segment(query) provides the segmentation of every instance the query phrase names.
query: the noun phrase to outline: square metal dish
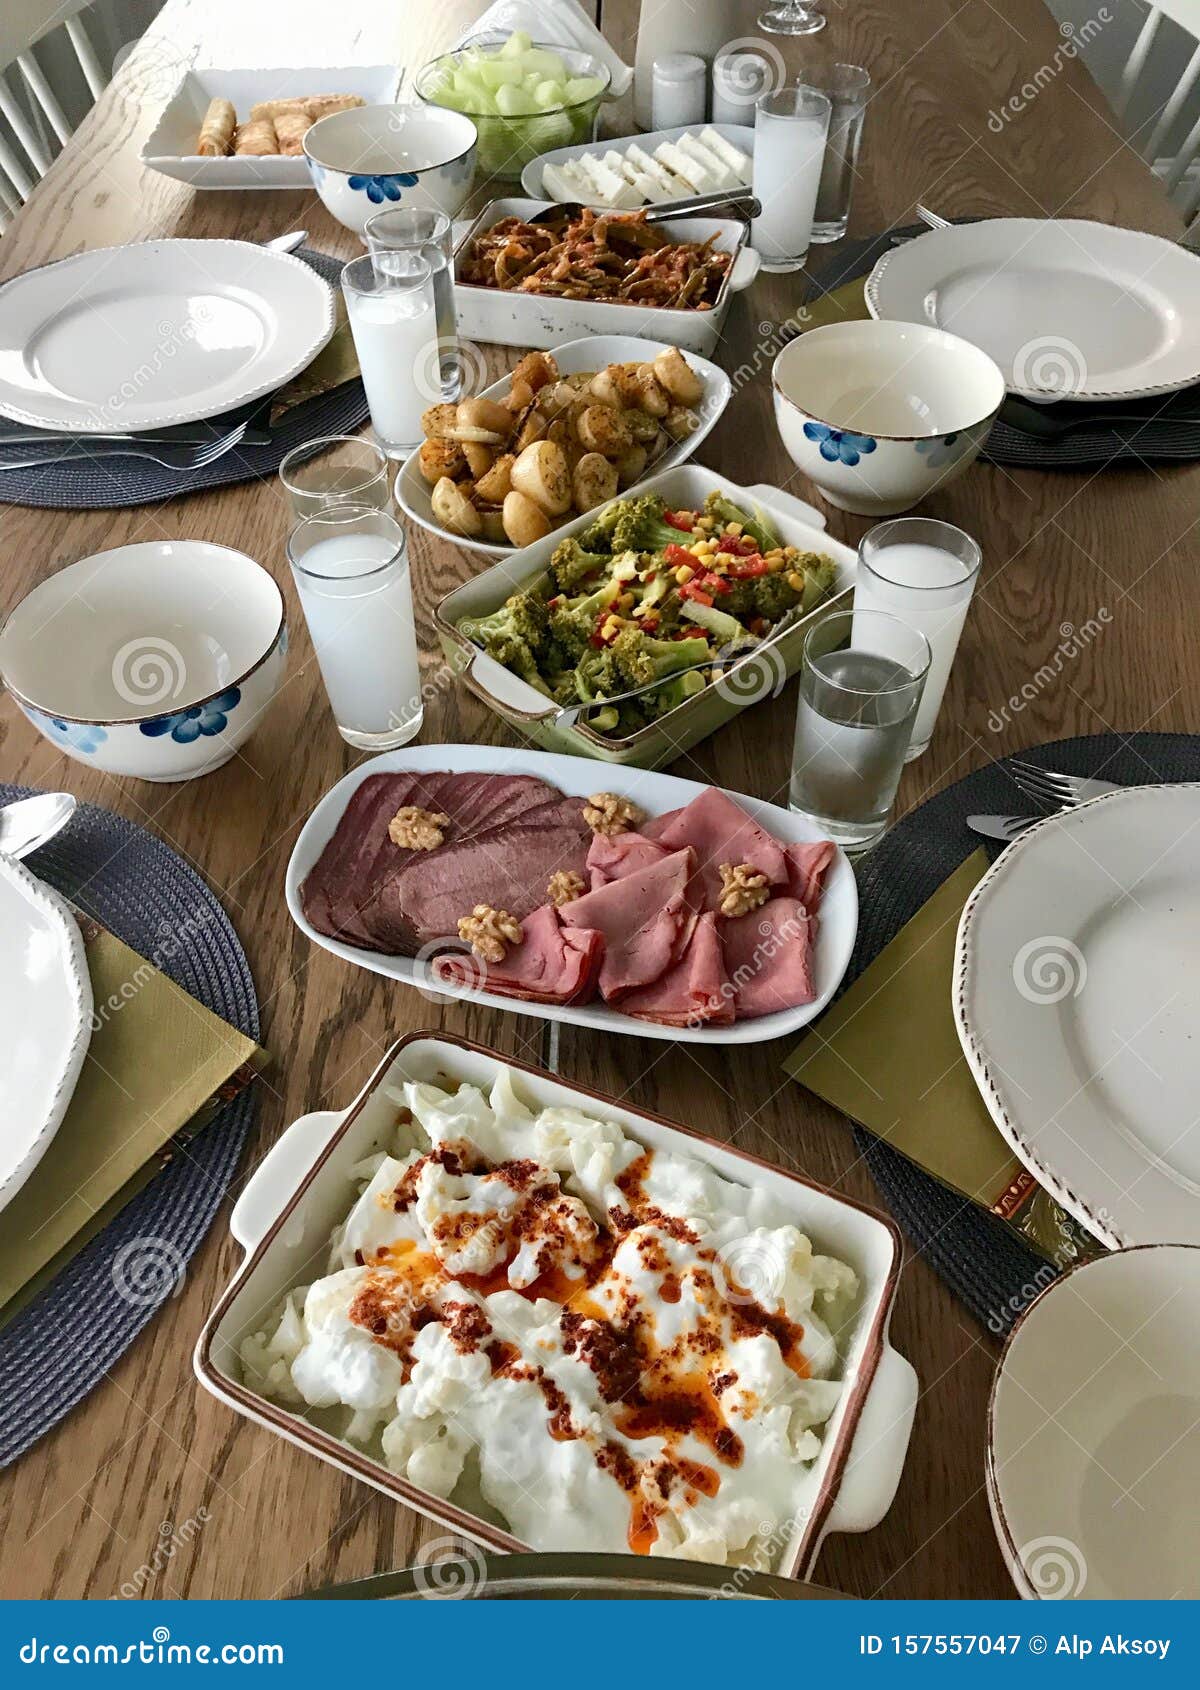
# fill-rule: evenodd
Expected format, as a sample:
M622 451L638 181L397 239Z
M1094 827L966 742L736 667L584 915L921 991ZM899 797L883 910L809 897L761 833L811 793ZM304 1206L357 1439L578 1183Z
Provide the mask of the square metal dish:
M204 1326L195 1354L195 1370L203 1386L236 1411L431 1519L495 1550L524 1548L485 1508L435 1497L297 1413L251 1391L241 1380L237 1349L246 1334L258 1330L284 1293L324 1272L331 1233L354 1201L353 1165L383 1146L394 1129L398 1110L384 1090L407 1079L489 1085L502 1065L517 1071L520 1092L534 1107L572 1106L614 1121L643 1144L698 1156L728 1180L772 1188L816 1246L850 1263L861 1279L858 1307L840 1338L844 1394L824 1430L790 1540L776 1545L777 1570L791 1577L807 1577L827 1532L868 1530L882 1518L894 1496L907 1448L917 1393L914 1369L888 1344L887 1331L901 1260L900 1236L891 1220L742 1151L457 1038L415 1032L393 1046L347 1113L309 1115L294 1123L260 1163L234 1208L230 1225L247 1258Z
M555 205L553 201L514 197L492 200L473 221L454 249L455 299L459 335L463 338L541 350L587 334L642 335L711 357L718 342L733 294L747 288L759 271L760 259L748 244L748 225L739 219L695 217L671 222L664 228L674 242L702 242L715 235L717 249L735 254L716 300L710 310L649 308L633 303L575 300L462 283L458 278L460 264L473 239L508 215L526 219Z
M580 722L565 728L556 726L546 697L473 645L457 630L460 619L490 614L520 587L543 574L560 540L590 526L594 512L564 524L544 540L511 554L446 595L435 608L434 623L450 666L459 672L469 689L503 719L546 749L591 757L607 763L655 769L671 761L735 717L744 708L776 695L799 664L803 639L811 618L827 609L853 587L857 564L855 551L824 533L824 517L811 505L766 484L741 487L704 466L688 463L649 477L639 485L639 493L658 492L675 508L701 508L708 493L717 488L742 507L758 506L770 516L786 542L831 556L838 570L834 591L822 604L796 622L757 660L726 686L714 683L627 738L600 735Z

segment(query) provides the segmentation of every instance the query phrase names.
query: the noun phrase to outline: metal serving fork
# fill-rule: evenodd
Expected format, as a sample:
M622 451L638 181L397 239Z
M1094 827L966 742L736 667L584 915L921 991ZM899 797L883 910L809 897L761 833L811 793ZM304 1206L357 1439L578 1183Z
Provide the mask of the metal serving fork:
M105 441L99 450L83 439L49 443L38 455L0 460L0 471L25 469L63 462L87 460L104 461L112 457L127 456L151 460L166 468L182 471L194 470L205 467L239 444L248 429L250 419L245 419L221 435L199 444L174 444L169 442Z
M1019 758L1009 758L1008 767L1021 791L1034 800L1050 807L1069 808L1101 795L1118 789L1120 783L1044 770Z

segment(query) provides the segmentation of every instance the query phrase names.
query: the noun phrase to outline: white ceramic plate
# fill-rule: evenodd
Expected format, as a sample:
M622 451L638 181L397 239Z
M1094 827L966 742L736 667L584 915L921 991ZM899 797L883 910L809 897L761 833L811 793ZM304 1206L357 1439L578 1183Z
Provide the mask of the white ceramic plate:
M1027 1598L1200 1599L1200 1566L1195 1551L1195 1499L1200 1490L1200 1353L1195 1338L1200 1321L1200 1249L1166 1245L1114 1253L1076 1268L1044 1290L1012 1331L996 1374L989 1413L987 1477L990 1506L1000 1544L1019 1592Z
M18 276L0 289L0 414L34 426L82 433L135 431L210 418L276 389L305 367L333 334L335 316L332 289L298 258L247 242L199 239L154 241L84 252Z
M1061 1204L1110 1247L1167 1242L1200 1243L1200 1123L1197 1116L1197 1028L1200 1023L1200 785L1121 789L1036 826L1005 851L974 891L962 914L956 952L953 1007L964 1052L996 1124L1016 1155Z
M361 763L326 794L300 832L286 872L286 900L293 920L312 941L344 960L415 987L435 1003L453 997L507 1011L589 1027L605 1033L712 1045L753 1043L793 1033L816 1017L835 992L850 958L857 927L857 888L852 868L840 849L825 880L814 962L817 999L804 1006L725 1027L674 1028L636 1020L600 1002L576 1006L533 1004L481 990L452 988L435 976L425 960L382 955L326 937L308 923L301 908L300 887L336 828L352 793L371 773L405 770L494 771L498 773L535 775L558 787L565 795L585 797L602 787L638 802L652 817L682 806L706 790L704 784L644 770L599 765L592 759L501 747L446 745L394 751ZM825 836L805 818L741 793L729 794L767 831L785 842L818 840Z
M1200 283L1200 257L1161 237L1083 220L996 219L934 231L892 249L879 260L866 283L866 302L873 316L931 324L964 337L991 355L1004 372L1009 391L1037 400L1135 397L1176 390L1200 379L1200 319L1194 307Z
M189 69L172 94L156 126L141 149L141 160L152 170L202 189L311 189L311 182L306 157L266 156L199 157L192 151L211 98L230 99L240 120L244 120L255 103L265 100L316 94L356 94L371 104L391 104L395 97L399 75L395 65L332 68L244 69Z
M5 1054L0 1066L0 1210L15 1196L49 1147L69 1104L90 1042L93 1001L82 936L69 907L21 864L0 853L0 1016Z
M688 364L704 382L704 394L696 410L701 418L698 428L683 440L674 442L648 467L642 479L620 496L630 497L648 478L689 459L711 431L728 404L733 389L729 377L720 367L692 352L686 352ZM599 335L583 337L552 349L562 376L600 370L610 363L652 360L659 352L668 349L669 343L633 336ZM452 534L438 524L432 513L432 489L419 470L419 448L406 458L396 478L395 496L405 513L416 523L461 548L493 557L512 554L521 549L511 545L497 545ZM510 390L510 379L506 376L482 391L481 397L502 399ZM562 526L575 520L573 512L561 518Z
M653 157L658 146L666 142L676 142L686 134L698 136L703 129L711 128L748 157L753 158L754 142L754 126L719 123L711 124L701 122L664 130L600 140L552 150L529 162L522 171L521 184L524 192L534 199L549 199L555 197L544 193L543 170L546 165L557 166L589 154L599 157L610 150L622 155L629 146L636 144L646 153ZM672 206L687 205L694 195L658 203Z

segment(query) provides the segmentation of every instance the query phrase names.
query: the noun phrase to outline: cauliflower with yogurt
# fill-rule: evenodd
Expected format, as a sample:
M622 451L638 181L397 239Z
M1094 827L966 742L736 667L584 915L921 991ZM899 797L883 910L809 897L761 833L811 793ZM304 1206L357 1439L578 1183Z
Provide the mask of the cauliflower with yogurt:
M422 1489L447 1498L471 1486L521 1540L538 1549L622 1548L727 1563L759 1554L765 1541L781 1542L805 1505L807 1476L840 1395L836 1331L853 1310L858 1282L848 1265L815 1253L770 1191L728 1181L697 1156L644 1147L615 1124L566 1106L531 1111L503 1069L489 1091L408 1082L395 1096L404 1112L395 1150L361 1167L364 1189L334 1238L329 1272L304 1291L290 1293L269 1330L246 1338L240 1356L250 1386L289 1405L342 1415L337 1429Z

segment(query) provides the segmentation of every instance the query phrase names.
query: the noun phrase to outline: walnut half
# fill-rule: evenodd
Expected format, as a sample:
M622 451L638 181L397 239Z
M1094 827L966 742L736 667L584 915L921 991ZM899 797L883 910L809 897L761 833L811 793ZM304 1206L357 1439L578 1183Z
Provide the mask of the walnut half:
M398 847L419 850L431 850L440 847L444 840L444 831L450 824L450 818L445 814L428 811L416 806L402 806L389 823L389 837Z
M486 962L497 964L504 960L509 944L519 944L523 939L523 930L520 922L506 911L496 909L486 904L477 904L469 915L458 919L457 926L459 937L470 945L473 952Z
M559 870L552 875L547 887L547 899L556 907L561 907L582 895L585 890L585 883L582 877L573 871Z
M583 819L595 833L607 836L615 835L640 825L646 812L630 801L611 792L600 792L592 795L587 801L583 810Z
M748 863L736 864L722 863L718 866L722 879L719 911L727 917L739 917L750 913L762 906L771 895L767 876Z

